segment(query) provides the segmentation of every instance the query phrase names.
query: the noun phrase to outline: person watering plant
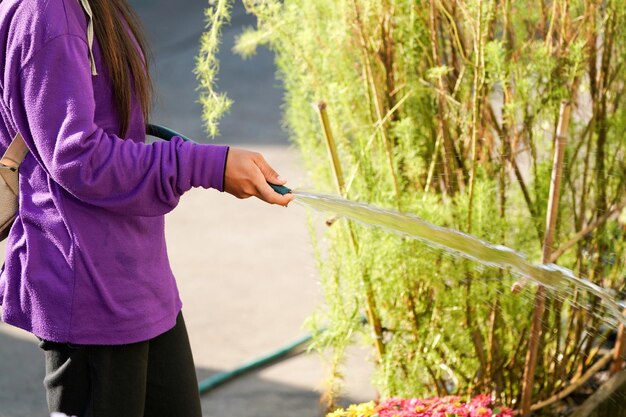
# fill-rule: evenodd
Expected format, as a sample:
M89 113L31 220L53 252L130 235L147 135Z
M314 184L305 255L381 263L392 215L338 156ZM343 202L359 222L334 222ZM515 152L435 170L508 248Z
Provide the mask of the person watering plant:
M0 58L0 148L6 149L19 132L28 152L20 167L19 213L8 235L6 259L0 278L0 298L5 322L33 333L40 339L46 362L45 384L50 411L79 416L112 417L158 416L201 417L196 377L176 284L167 257L164 235L164 215L175 208L181 196L192 187L214 188L242 198L255 196L269 203L287 206L293 197L276 194L266 182L285 184L260 154L224 146L193 144L175 136L171 141L145 144L145 128L150 108L152 87L145 55L146 48L138 19L126 0L0 0L0 37L4 51Z

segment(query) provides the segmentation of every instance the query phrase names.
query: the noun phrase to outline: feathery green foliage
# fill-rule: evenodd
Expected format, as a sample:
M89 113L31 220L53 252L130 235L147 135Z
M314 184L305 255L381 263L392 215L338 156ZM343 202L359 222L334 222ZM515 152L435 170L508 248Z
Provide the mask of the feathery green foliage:
M307 170L320 191L337 192L319 118L311 104L325 100L347 183L346 197L412 213L438 225L452 227L516 249L541 263L550 195L551 171L563 174L553 248L567 247L555 261L607 288L623 292L625 281L625 229L615 216L626 197L626 106L625 102L626 3L616 0L529 0L243 0L249 11L258 17L257 27L243 32L236 50L248 56L262 43L273 50L286 91L285 121L305 160ZM340 220L327 230L328 245L320 265L326 303L311 321L329 328L317 336L317 347L332 349L331 376L341 377L340 363L343 351L358 338L371 345L381 336L383 346L374 381L383 395L417 396L490 393L500 402L519 407L533 312L535 287L527 285L519 295L509 291L516 278L506 270L483 269L468 261L451 257L417 242ZM534 402L551 398L593 365L606 335L600 330L604 307L590 294L573 292L565 296L547 295L533 389ZM566 131L565 163L553 164L555 134ZM377 335L360 318L372 306L384 329ZM337 383L331 380L329 397L336 395Z
M219 69L219 64L216 53L219 51L221 30L222 26L230 22L230 9L232 5L232 0L211 0L211 6L206 9L205 15L207 30L202 36L199 54L196 59L195 73L198 80L200 93L199 100L203 109L202 117L208 134L212 137L218 136L218 119L229 110L232 102L225 94L216 92L214 87Z

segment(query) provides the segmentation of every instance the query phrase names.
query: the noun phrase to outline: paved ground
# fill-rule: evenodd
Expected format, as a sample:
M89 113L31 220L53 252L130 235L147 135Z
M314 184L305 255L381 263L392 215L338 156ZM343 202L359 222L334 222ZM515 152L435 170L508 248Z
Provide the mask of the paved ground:
M299 206L287 209L267 206L256 200L240 201L221 193L196 190L186 194L179 207L166 219L170 256L182 293L185 314L200 379L235 366L275 349L305 333L300 325L320 300L317 275L307 234L306 212ZM285 133L280 128L281 91L277 89L271 55L266 51L245 62L230 53L234 36L246 25L254 24L238 4L234 12L233 25L225 30L225 44L221 55L222 67L219 86L235 100L233 110L222 123L222 136L216 141L260 150L292 185L303 184L304 178L295 151L289 149ZM206 1L134 0L133 2L148 27L157 65L156 77L160 100L154 119L200 140L204 139L192 70L203 21L202 11ZM319 388L323 377L323 362L315 355L304 355L290 360L238 380L203 397L204 416L265 417L318 417ZM46 415L42 386L43 368L42 357L32 336L0 324L0 417L36 417ZM348 364L348 394L352 400L366 400L374 395L368 384L367 354L356 350Z

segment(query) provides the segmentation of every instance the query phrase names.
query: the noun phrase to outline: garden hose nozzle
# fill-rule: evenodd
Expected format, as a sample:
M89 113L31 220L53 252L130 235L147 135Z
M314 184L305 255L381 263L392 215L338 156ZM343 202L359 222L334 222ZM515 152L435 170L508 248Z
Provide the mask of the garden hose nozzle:
M274 191L282 195L285 195L291 193L292 191L291 189L285 186L281 185L273 184L268 182L268 183L272 188Z

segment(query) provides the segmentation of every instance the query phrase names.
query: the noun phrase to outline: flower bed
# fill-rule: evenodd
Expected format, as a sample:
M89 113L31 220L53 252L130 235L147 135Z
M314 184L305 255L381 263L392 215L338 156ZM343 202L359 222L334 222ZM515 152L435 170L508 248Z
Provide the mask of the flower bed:
M373 402L352 405L345 409L339 409L327 415L327 417L513 417L513 411L508 408L495 406L488 395L478 395L466 403L456 396L436 397L428 399L414 399L391 398L377 404Z

